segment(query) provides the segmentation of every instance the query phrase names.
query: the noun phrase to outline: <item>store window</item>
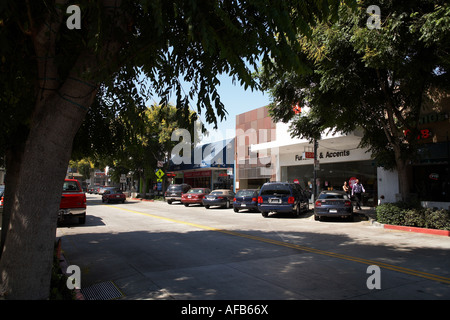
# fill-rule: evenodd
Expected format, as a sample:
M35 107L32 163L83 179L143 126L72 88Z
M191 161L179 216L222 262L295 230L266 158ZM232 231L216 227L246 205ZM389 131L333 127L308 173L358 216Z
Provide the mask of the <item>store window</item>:
M317 171L317 177L319 185L318 191L329 190L342 190L342 186L346 180L349 184L351 177L358 178L363 185L366 192L363 197L363 205L374 206L377 202L377 169L372 159L365 161L360 161L320 164L320 170ZM298 166L289 166L281 167L281 173L282 181L286 181L293 182L296 178L302 187L313 192L313 177L314 179L313 165L300 165Z

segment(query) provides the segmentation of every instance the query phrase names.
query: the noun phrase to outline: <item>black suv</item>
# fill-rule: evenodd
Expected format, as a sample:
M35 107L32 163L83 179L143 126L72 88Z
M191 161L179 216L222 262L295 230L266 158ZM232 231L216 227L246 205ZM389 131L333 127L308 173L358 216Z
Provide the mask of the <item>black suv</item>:
M182 194L187 192L191 187L190 185L186 184L171 184L167 189L164 195L165 199L166 200L168 204L170 204L174 201L180 201L181 203L181 198Z
M300 216L301 212L307 212L309 209L309 200L307 194L299 185L294 183L272 182L267 182L261 187L258 198L258 208L264 217L268 217L269 212L277 212L292 213L296 216Z

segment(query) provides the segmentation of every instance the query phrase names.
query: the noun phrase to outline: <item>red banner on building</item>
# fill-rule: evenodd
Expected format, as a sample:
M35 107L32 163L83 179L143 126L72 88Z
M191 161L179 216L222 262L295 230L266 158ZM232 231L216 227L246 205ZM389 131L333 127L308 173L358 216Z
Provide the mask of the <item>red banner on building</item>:
M210 177L211 175L211 170L206 170L208 171L198 171L184 172L184 178L191 178L206 177Z

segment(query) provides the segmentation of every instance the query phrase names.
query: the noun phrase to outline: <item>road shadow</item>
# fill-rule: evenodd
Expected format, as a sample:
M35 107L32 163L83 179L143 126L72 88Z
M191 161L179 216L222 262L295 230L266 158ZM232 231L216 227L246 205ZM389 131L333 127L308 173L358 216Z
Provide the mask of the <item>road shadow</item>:
M309 232L243 230L234 229L229 232L205 230L154 232L144 231L85 233L63 235L62 246L69 263L79 266L82 272L82 285L86 286L106 281L113 281L128 299L197 299L201 300L288 299L450 299L450 286L434 281L429 281L416 275L404 274L383 269L383 290L369 290L366 286L367 276L367 263L358 263L359 259L370 259L371 263L378 261L424 272L449 277L448 260L448 250L426 246L397 247L393 245L379 245L365 242L361 244L347 234L337 234ZM96 224L95 217L85 223ZM421 280L420 286L413 285ZM329 253L340 252L338 256Z

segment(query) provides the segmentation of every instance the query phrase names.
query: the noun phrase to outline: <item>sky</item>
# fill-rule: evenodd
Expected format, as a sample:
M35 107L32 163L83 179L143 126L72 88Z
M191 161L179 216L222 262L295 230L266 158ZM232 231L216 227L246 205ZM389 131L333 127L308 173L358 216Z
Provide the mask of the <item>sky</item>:
M234 136L236 121L236 115L258 108L268 105L271 101L269 93L256 90L252 91L249 87L246 91L244 87L239 85L238 81L233 84L231 78L227 76L220 76L221 85L218 89L221 99L221 100L225 107L225 109L228 113L227 117L223 121L218 123L218 128L225 136L227 132L233 132L233 136ZM202 114L201 118L207 128L213 130L213 124L207 125Z
M227 112L226 119L220 122L218 118L218 131L214 131L213 126L215 124L207 124L205 119L204 112L199 117L209 132L211 130L211 136L203 138L205 143L235 137L236 115L258 108L269 105L271 101L269 93L256 90L252 91L249 87L246 91L239 83L239 81L232 82L232 78L227 75L222 75L218 77L221 83L217 90ZM196 100L190 102L192 110L197 111ZM184 84L182 80L181 83L187 93L190 87L189 83ZM153 98L149 100L150 104L155 102ZM170 103L176 104L171 98Z

